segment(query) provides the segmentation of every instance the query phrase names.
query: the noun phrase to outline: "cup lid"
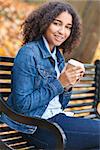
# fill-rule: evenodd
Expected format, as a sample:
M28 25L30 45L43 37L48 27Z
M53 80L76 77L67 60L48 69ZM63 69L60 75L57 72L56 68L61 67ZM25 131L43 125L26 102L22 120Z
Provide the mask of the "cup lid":
M67 62L70 64L75 66L79 66L83 68L84 68L84 64L83 63L73 59L71 59Z

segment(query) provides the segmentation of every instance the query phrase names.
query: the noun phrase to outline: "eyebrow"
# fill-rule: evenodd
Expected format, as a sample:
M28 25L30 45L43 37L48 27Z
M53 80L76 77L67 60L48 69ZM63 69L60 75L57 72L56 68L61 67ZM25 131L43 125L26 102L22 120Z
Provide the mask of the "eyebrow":
M58 22L62 23L62 21L58 19L54 19L54 21L58 21ZM69 23L68 25L72 25L71 26L73 25Z

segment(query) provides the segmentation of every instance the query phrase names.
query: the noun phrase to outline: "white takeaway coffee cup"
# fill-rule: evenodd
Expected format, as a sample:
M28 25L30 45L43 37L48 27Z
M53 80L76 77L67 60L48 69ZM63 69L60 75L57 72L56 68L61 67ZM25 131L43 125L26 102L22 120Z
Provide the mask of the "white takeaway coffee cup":
M85 72L85 68L83 63L73 59L70 59L67 64L67 67L71 65L73 66L77 66L78 68L78 66L82 68L83 70L83 72Z

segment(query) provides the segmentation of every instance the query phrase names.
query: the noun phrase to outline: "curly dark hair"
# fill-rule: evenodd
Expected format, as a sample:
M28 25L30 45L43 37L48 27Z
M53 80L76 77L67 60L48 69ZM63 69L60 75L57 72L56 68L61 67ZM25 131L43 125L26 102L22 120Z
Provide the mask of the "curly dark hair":
M54 20L55 18L63 12L66 11L68 11L69 15L70 13L72 17L72 28L71 33L68 39L62 43L62 44L58 47L62 49L65 54L66 50L67 52L71 52L71 50L80 44L81 34L82 29L81 26L81 20L77 13L69 3L67 3L59 1L51 1L53 2L49 2L45 3L37 9L31 12L32 13L28 16L23 24L23 44L25 44L34 40L38 40L45 32L49 26Z

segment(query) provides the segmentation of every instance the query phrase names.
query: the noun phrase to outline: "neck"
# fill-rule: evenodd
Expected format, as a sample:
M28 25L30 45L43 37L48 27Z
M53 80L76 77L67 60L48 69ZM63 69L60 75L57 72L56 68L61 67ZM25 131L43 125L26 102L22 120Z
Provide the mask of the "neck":
M47 48L48 48L51 53L54 51L55 46L50 44L49 43L47 39L46 40L45 36L43 36L43 39Z

